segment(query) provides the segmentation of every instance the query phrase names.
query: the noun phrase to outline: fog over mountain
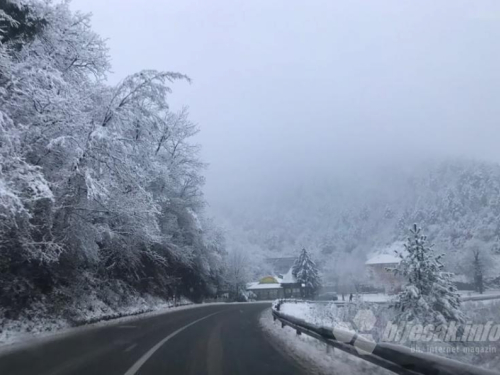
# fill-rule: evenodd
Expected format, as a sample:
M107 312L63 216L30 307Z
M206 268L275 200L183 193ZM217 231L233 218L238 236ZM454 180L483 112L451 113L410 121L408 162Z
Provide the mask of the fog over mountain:
M192 118L200 125L201 131L197 137L207 162L205 194L209 204L208 210L226 229L230 244L248 249L257 246L265 253L297 251L300 246L316 247L332 230L341 212L391 204L399 215L409 207L416 207L415 199L421 194L429 198L457 188L454 184L463 173L473 173L481 161L499 163L500 73L500 51L496 46L500 33L500 4L495 1L402 2L398 1L301 2L297 1L253 2L212 1L208 2L187 1L165 4L161 1L139 2L76 0L72 8L93 12L94 29L109 39L114 72L110 79L118 81L139 66L178 70L193 78L192 85L176 84L170 101L175 109L188 104ZM428 181L428 175L439 175L441 168L459 169L432 190L409 190L408 180ZM389 228L376 228L383 233L371 238L371 242L390 241L395 235L392 221ZM268 236L283 231L293 238L276 248L268 242ZM496 164L483 164L486 171L496 170ZM124 9L117 18L112 13L119 6ZM443 167L441 163L450 160L450 167ZM335 216L326 219L326 211Z

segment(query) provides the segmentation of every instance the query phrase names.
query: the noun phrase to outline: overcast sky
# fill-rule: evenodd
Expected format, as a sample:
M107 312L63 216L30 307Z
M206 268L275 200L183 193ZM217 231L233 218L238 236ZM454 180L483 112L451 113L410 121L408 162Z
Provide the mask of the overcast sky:
M144 68L183 72L193 79L192 84L175 84L171 102L174 109L188 104L194 121L200 125L202 131L197 140L203 145L203 157L210 165L207 175L207 195L210 202L216 202L237 191L259 190L273 179L285 182L341 167L345 168L382 159L400 159L405 155L461 155L500 160L500 1L416 1L374 1L210 0L73 0L73 8L92 12L94 29L109 40L113 68L112 83Z

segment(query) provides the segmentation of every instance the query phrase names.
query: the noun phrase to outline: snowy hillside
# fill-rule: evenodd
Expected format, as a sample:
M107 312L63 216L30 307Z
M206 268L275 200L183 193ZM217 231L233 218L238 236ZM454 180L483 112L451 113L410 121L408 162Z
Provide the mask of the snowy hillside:
M479 248L489 260L491 276L495 275L500 254L500 165L491 163L467 160L450 160L438 162L416 163L408 168L387 168L349 178L333 176L298 182L279 192L279 196L269 196L270 205L260 205L258 209L246 209L232 213L233 222L238 223L236 231L240 240L256 245L274 256L278 254L295 255L302 246L310 249L318 259L325 261L333 267L336 262L361 263L366 260L366 255L377 249L388 247L407 238L409 226L417 222L435 245L436 251L447 254L445 262L449 270L464 273L463 269L472 248Z

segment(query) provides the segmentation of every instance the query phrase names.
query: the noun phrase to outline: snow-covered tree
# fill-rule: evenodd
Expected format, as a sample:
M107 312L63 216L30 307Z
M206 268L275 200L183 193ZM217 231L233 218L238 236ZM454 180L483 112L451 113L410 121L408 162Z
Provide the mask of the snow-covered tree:
M442 272L444 267L441 262L442 255L435 255L431 245L427 245L426 237L421 233L421 229L415 224L410 230L410 235L403 251L397 253L401 259L400 264L395 268L387 270L406 279L406 284L398 297L396 306L398 310L397 320L402 322L411 321L439 324L454 321L462 322L463 318L460 308L460 297L448 276Z
M69 3L38 0L4 0L0 4L0 305L9 307L14 303L3 299L13 295L7 289L17 285L25 285L24 293L16 293L24 303L30 303L42 294L64 286L70 288L124 284L136 291L167 297L183 294L196 299L211 291L222 270L224 251L217 230L204 219L203 174L204 163L199 158L199 146L191 142L199 127L190 121L187 109L176 112L169 109L168 100L173 82L190 79L180 73L145 70L131 75L114 87L106 83L106 74L111 70L106 42L90 28L90 15L70 11Z
M295 261L292 270L292 274L296 279L297 283L301 284L303 296L307 298L315 295L321 286L321 279L319 275L317 266L310 258L305 248L301 252L299 256Z
M238 298L242 292L244 292L246 288L246 283L250 281L249 272L249 262L248 255L240 250L235 250L230 253L227 258L226 265L226 281L232 298Z

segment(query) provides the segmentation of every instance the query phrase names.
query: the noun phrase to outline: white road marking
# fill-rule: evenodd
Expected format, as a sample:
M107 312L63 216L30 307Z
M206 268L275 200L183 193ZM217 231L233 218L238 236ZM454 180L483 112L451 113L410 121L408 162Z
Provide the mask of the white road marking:
M189 324L175 331L160 341L139 359L124 375L135 375L142 366L159 348L169 340L185 329L195 324L212 316L228 310L222 310L224 311L219 311L206 316L202 318L192 322Z
M124 350L124 352L128 352L135 348L135 347L139 344L135 343L131 345Z

